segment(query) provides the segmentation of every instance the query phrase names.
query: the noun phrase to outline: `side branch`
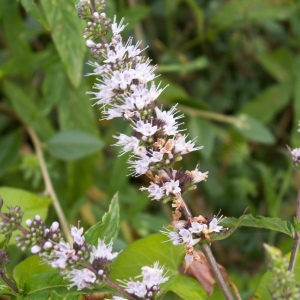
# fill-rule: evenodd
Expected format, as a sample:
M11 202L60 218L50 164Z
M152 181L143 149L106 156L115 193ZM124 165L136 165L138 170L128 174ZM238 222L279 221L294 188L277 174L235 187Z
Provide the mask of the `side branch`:
M60 205L58 198L54 189L52 183L49 173L47 169L46 164L43 153L41 147L41 143L33 129L27 126L27 130L33 143L38 159L42 174L45 186L45 194L50 196L53 202L54 207L58 216L59 221L62 227L62 229L65 234L67 240L71 245L73 242L70 232L70 228L67 221L63 211Z

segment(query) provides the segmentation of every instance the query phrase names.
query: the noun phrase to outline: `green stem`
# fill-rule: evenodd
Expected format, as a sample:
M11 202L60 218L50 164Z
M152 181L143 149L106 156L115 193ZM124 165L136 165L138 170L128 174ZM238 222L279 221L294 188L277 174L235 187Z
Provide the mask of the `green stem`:
M18 293L18 289L16 285L10 280L6 277L4 269L0 269L0 276L5 283L13 292Z
M123 295L127 297L129 298L127 299L135 300L140 298L136 296L129 293L122 287L116 283L110 280L111 279L106 279L106 283L115 290L122 294Z
M214 275L216 280L220 287L224 295L227 300L234 300L234 298L231 293L219 268L213 254L209 245L205 243L201 245L203 252L207 260Z
M292 251L290 258L288 270L292 273L294 272L294 270L297 258L298 250L299 250L300 234L296 228L296 233L295 233L293 246ZM298 222L300 222L300 187L298 191L297 202L297 208L296 217Z
M53 186L46 164L44 156L42 150L42 145L37 136L32 128L28 127L27 126L27 130L33 143L38 159L42 174L45 186L45 194L50 196L53 202L54 207L56 211L57 215L63 231L69 244L73 245L73 240L71 236L70 229L69 225L62 209L59 201Z

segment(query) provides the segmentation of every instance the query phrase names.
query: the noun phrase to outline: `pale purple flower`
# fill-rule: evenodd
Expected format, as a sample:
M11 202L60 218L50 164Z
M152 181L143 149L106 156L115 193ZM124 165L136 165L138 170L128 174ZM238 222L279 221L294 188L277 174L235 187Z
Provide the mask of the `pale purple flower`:
M97 247L93 246L92 249L92 251L90 256L90 260L91 264L95 259L101 258L106 260L111 261L120 253L118 252L112 252L112 240L109 244L105 244L104 240L98 239L98 243Z
M165 194L164 189L157 184L151 183L149 187L147 188L143 187L139 189L143 191L146 190L149 192L149 197L153 199L151 200L160 200Z
M82 269L73 269L69 271L68 272L66 277L72 282L68 287L69 288L73 287L75 285L77 286L77 290L81 290L85 288L89 287L96 282L96 277L95 273L86 268Z
M164 186L164 188L167 196L168 195L171 193L175 195L176 194L182 193L181 192L181 188L179 186L180 183L179 180L176 180L176 181L172 179L173 180L169 180L171 181L165 183Z
M85 240L86 239L82 236L83 232L83 228L80 228L80 229L74 226L71 226L71 234L74 240L74 244L75 243L80 246L84 244Z

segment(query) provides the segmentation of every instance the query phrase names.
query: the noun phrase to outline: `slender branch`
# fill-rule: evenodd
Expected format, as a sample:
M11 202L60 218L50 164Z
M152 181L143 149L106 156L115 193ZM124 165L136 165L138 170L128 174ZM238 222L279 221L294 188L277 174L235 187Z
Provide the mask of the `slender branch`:
M136 296L129 293L122 287L116 283L110 280L111 279L106 279L106 283L115 290L124 295L130 299L135 300L140 298Z
M227 300L234 300L234 299L219 268L213 254L209 245L205 243L204 242L201 246L201 247L205 256L216 279L223 293ZM183 198L182 199L182 211L184 215L188 220L192 218L192 215L187 206Z
M39 162L45 186L45 194L50 196L53 202L54 207L56 211L60 224L68 242L72 245L73 241L70 232L70 228L66 218L62 209L55 191L48 171L47 168L44 156L42 150L41 143L38 138L33 129L27 126L27 130L33 143Z
M292 273L294 272L295 264L296 264L297 254L299 249L300 237L300 233L299 233L296 228L296 233L295 233L293 246L292 251L290 258L288 270ZM300 222L300 187L298 191L297 202L297 206L296 217L298 222Z
M204 242L201 246L204 254L206 258L217 281L223 293L227 300L234 300L234 298L231 293L219 268L213 254L209 245L205 243Z

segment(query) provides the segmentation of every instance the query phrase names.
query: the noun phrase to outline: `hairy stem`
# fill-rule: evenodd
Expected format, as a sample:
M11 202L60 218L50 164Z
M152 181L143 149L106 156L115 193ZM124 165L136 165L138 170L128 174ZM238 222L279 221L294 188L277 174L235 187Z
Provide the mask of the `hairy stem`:
M49 196L52 199L53 203L55 209L60 223L67 240L71 245L73 242L70 232L70 228L68 224L67 220L61 207L58 198L54 189L46 164L44 156L42 151L42 147L41 143L38 138L33 129L27 126L27 130L33 143L38 159L42 174L45 186L45 194Z
M295 233L293 246L292 251L290 258L288 270L292 273L294 272L294 268L296 263L297 255L299 248L300 237L300 233L299 233L296 228L296 233ZM298 191L297 202L297 206L296 217L298 222L300 222L300 187Z
M209 245L205 243L204 242L201 246L201 247L206 258L214 275L216 280L222 291L227 300L234 300L234 299L219 268L213 254ZM192 215L187 206L183 198L182 199L182 211L186 219L188 219L188 220L192 218Z
M109 279L106 280L107 285L108 285L114 289L115 290L122 294L130 299L135 300L140 298L136 296L129 293L122 287L116 283L112 281Z
M18 289L17 287L11 280L6 277L4 269L0 269L0 276L1 278L5 283L13 292L18 293Z

